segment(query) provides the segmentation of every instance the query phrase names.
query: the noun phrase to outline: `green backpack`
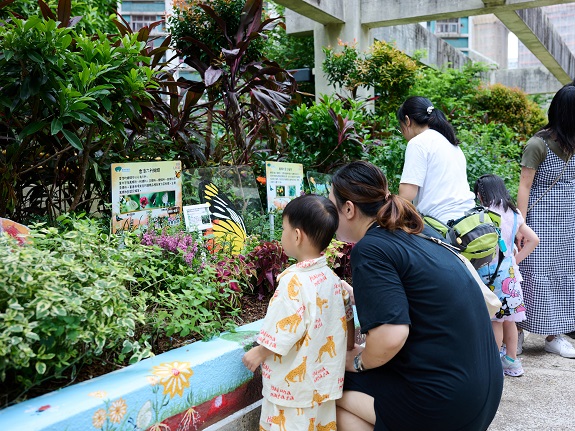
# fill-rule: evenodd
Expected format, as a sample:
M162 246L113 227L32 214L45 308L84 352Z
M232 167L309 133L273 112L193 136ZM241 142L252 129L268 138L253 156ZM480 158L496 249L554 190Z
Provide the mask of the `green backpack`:
M468 258L475 268L477 269L493 260L497 252L498 246L504 252L506 247L501 239L500 229L501 219L500 215L482 206L478 206L466 212L464 216L455 220L450 220L445 224L438 220L430 216L423 216L424 222L435 230L451 244L459 250L461 254Z

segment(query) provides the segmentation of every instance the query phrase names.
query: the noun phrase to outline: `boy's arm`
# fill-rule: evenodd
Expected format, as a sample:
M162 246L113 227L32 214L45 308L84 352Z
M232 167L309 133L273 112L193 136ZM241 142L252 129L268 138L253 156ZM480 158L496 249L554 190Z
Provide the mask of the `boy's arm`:
M355 332L354 315L352 303L354 305L353 288L348 283L341 279L342 286L344 290L342 292L342 298L343 298L346 316L347 338L347 350L349 351L354 349L355 343Z
M272 351L260 345L255 347L254 347L244 354L242 361L247 368L253 373L264 361L267 357L273 354Z
M530 227L524 223L518 228L517 238L522 237L523 246L519 252L515 256L516 263L519 264L523 260L536 248L539 243L539 239L537 235Z
M354 349L355 343L355 328L354 319L352 318L353 319L347 321L347 350L349 351Z

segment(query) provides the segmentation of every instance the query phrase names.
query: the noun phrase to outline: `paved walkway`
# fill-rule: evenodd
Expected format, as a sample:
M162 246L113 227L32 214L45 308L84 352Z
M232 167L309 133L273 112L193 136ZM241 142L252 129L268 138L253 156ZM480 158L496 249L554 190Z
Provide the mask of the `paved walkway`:
M544 352L544 337L536 334L530 334L525 341L523 354L520 355L525 372L524 376L518 378L510 377L505 377L503 396L496 416L488 431L518 431L539 430L554 431L575 431L575 359L568 359ZM575 344L575 340L567 337L567 339Z

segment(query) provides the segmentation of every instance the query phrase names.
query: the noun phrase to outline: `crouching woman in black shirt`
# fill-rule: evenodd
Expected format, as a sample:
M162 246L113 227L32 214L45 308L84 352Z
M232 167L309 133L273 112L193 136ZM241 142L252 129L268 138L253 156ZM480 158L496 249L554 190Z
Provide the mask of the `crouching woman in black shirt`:
M337 404L337 423L339 431L382 430L462 430L479 431L486 430L494 417L501 398L503 383L502 367L489 316L481 291L463 263L447 249L417 235L424 230L423 221L411 203L389 192L386 178L380 169L368 162L353 162L343 167L334 175L330 199L336 204L339 214L338 239L356 243L351 254L354 295L361 331L366 337L365 347L357 346L347 354L344 394Z

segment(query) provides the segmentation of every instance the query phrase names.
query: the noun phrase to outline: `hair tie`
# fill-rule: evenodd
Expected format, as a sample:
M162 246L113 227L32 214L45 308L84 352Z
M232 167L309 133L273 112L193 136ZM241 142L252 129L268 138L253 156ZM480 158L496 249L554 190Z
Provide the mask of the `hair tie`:
M428 107L427 110L427 114L429 115L433 112L434 108L434 106L432 105Z
M389 198L391 194L389 191L385 194L385 200L386 202Z

